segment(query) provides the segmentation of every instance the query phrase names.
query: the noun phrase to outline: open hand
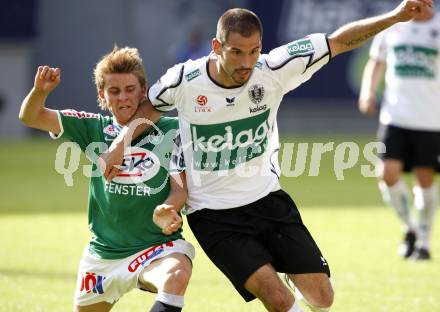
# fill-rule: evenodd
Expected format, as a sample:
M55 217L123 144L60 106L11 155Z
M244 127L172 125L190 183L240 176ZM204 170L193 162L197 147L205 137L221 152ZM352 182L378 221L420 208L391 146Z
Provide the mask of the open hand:
M358 103L360 112L366 115L375 115L377 111L376 106L376 101L374 98L370 98L364 99L360 98Z

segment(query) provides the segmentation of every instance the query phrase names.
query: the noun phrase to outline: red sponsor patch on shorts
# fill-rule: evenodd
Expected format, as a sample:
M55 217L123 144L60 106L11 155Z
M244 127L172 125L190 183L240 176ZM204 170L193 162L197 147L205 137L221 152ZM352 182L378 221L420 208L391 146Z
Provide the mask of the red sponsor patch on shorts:
M129 272L135 272L138 268L140 266L147 261L152 259L156 256L164 251L165 247L173 247L175 243L171 242L166 242L166 243L151 247L137 257L129 264L128 269Z

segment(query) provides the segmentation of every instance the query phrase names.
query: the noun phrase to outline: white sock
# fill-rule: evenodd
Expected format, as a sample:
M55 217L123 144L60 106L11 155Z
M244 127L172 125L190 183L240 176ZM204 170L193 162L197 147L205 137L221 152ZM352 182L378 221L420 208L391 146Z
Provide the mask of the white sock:
M304 311L300 306L297 301L296 299L293 305L287 312L304 312Z
M181 308L183 308L184 304L184 296L176 295L171 294L163 292L158 292L157 297L156 295L156 300L169 305Z
M433 184L430 188L422 188L419 186L414 186L413 190L414 196L414 205L417 211L418 215L417 239L416 246L419 248L424 248L429 250L430 244L430 239L432 231L432 226L435 218L435 214L438 202L438 194L437 185Z
M379 190L381 191L384 202L393 208L402 222L403 223L405 232L414 228L414 227L411 215L410 205L409 192L408 188L406 184L403 180L399 180L396 184L390 187L383 181L379 181Z

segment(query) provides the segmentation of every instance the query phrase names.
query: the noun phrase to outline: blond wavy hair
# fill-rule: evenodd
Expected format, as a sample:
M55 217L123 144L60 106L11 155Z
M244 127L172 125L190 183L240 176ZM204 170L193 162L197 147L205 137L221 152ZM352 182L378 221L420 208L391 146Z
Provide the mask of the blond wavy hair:
M111 52L103 56L94 69L94 79L97 91L104 89L105 85L105 75L113 73L127 73L136 76L141 86L146 86L147 80L143 65L142 59L137 48L126 47L122 48L115 46ZM98 105L103 110L107 110L107 104L98 96Z

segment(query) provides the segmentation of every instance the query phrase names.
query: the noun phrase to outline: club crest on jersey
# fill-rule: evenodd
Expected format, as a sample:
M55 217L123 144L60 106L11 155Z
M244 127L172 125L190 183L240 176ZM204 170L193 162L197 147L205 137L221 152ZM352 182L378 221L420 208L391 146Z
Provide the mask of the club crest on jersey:
M196 102L198 105L194 107L195 112L212 112L212 108L210 106L206 106L207 102L208 104L208 100L207 96L203 95L199 95L196 99Z
M255 105L256 103L256 107L249 107L250 114L251 113L256 113L263 110L266 110L267 106L268 105L257 105L260 104L264 97L265 91L263 85L259 84L256 84L252 86L251 87L248 92L250 99Z
M263 99L265 92L263 85L259 84L254 84L256 85L251 86L248 92L250 100L255 104L259 104Z
M108 135L112 137L116 137L118 133L114 125L111 124L107 126L103 129L103 133Z

